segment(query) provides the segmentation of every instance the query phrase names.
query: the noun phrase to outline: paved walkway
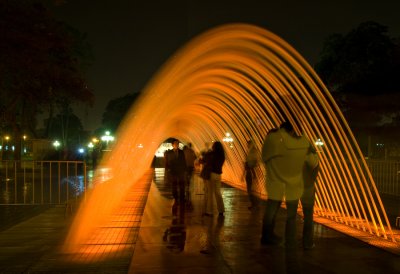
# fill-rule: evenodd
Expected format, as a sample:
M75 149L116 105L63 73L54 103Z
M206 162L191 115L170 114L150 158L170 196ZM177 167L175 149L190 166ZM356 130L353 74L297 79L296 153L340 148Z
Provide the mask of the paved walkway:
M128 219L122 223L114 223L98 228L90 242L82 247L81 251L74 254L63 254L59 251L72 219L68 213L65 217L65 207L54 207L26 221L0 232L0 273L188 273L343 273L400 273L400 256L369 245L361 241L342 234L319 224L315 224L316 246L313 250L304 251L300 248L289 252L281 247L263 246L259 244L261 223L264 209L264 203L259 210L253 211L248 210L248 200L245 192L226 186L222 189L226 211L224 218L215 217L202 217L204 197L201 182L196 176L192 191L192 206L179 207L174 205L168 186L164 185L162 172L155 173L154 180L145 179L140 187L129 194L121 207L119 214ZM284 227L285 212L282 208L277 221L278 231L282 232ZM299 235L301 234L301 221L299 217Z

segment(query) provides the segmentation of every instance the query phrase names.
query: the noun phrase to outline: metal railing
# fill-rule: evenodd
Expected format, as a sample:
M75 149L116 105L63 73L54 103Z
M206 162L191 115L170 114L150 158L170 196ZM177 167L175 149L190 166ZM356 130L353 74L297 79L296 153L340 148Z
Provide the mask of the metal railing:
M63 204L73 199L77 199L84 195L88 185L87 170L86 162L81 161L0 161L0 204ZM376 184L379 193L393 196L400 197L400 162L377 160L367 160L367 163Z
M393 196L400 197L400 162L396 161L378 160L367 160L367 164L371 172L372 176L374 180L379 193Z
M87 171L86 163L81 161L0 161L0 204L64 204L73 199L77 199L86 193L87 186Z

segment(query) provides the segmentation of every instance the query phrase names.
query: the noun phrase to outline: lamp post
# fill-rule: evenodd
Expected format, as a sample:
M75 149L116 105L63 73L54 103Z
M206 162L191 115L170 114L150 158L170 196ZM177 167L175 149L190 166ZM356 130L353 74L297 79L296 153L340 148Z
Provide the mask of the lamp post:
M230 133L227 132L224 138L223 137L223 141L227 143L231 149L232 147L233 149L233 139L230 134Z
M59 153L57 153L58 155L59 160L60 158L60 153L59 148L61 145L61 143L57 140L56 139L53 143L53 147L54 146L56 151Z
M315 144L317 148L317 152L322 152L322 149L324 145L324 143L319 137L315 142Z
M54 146L57 151L60 146L62 144L57 140L56 139L53 143L53 147Z
M24 156L25 156L26 152L26 145L27 135L23 135L22 137L21 144L21 157Z
M113 137L110 133L110 131L106 131L105 133L106 134L102 136L101 139L102 141L106 142L106 150L109 150L109 142L115 141L114 140L114 135Z
M91 161L93 171L97 166L97 161L100 156L99 153L99 140L95 137L93 137L91 141L88 145L89 150L91 155Z
M5 145L6 146L2 145L3 154L2 157L4 157L6 161L8 158L9 144L10 136L6 135L5 137L4 135Z

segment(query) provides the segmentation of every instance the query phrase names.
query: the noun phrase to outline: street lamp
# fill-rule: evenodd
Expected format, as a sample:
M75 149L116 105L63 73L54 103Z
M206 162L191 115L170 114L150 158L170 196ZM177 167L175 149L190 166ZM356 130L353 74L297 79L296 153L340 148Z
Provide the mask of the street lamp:
M106 134L102 136L101 139L102 141L106 142L107 150L108 148L109 142L114 141L114 135L113 137L110 133L110 131L106 131L105 133Z
M53 143L53 147L54 146L57 151L58 149L61 145L61 143L57 140L56 139Z
M3 156L6 160L8 159L8 155L9 145L8 143L10 139L10 136L6 135L5 137L4 135L4 140L6 141L4 146L3 142L3 138L2 141L2 158L3 160Z
M25 155L27 152L26 145L27 135L23 135L22 138L22 146L21 144L22 150L22 155Z
M233 139L230 134L230 133L227 132L224 138L223 139L224 143L225 141L229 146L230 147L232 148L233 146Z
M6 141L6 150L8 150L8 142L10 139L10 138L7 134L4 138Z
M321 152L324 145L324 143L319 137L315 142L316 148L317 146L317 151L320 152Z
M56 139L53 143L53 145L54 147L57 152L58 159L62 158L61 157L60 153L59 148L61 145L61 143L57 140Z

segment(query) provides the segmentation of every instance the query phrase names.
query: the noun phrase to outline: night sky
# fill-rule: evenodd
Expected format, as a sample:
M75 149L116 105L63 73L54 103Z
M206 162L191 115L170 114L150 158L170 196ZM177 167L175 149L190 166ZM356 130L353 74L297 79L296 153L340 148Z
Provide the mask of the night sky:
M81 108L76 110L87 130L94 130L100 126L102 115L108 102L112 99L131 93L141 91L156 72L170 56L192 38L213 27L227 23L250 23L263 27L280 36L293 46L313 65L317 60L325 38L334 33L346 33L355 28L362 22L372 20L389 27L389 34L393 37L400 37L400 1L392 0L309 0L279 0L274 1L264 0L180 0L176 1L98 0L47 0L47 5L54 11L56 18L69 24L87 35L95 56L95 61L87 75L89 84L94 90L96 99L94 107L85 110Z

